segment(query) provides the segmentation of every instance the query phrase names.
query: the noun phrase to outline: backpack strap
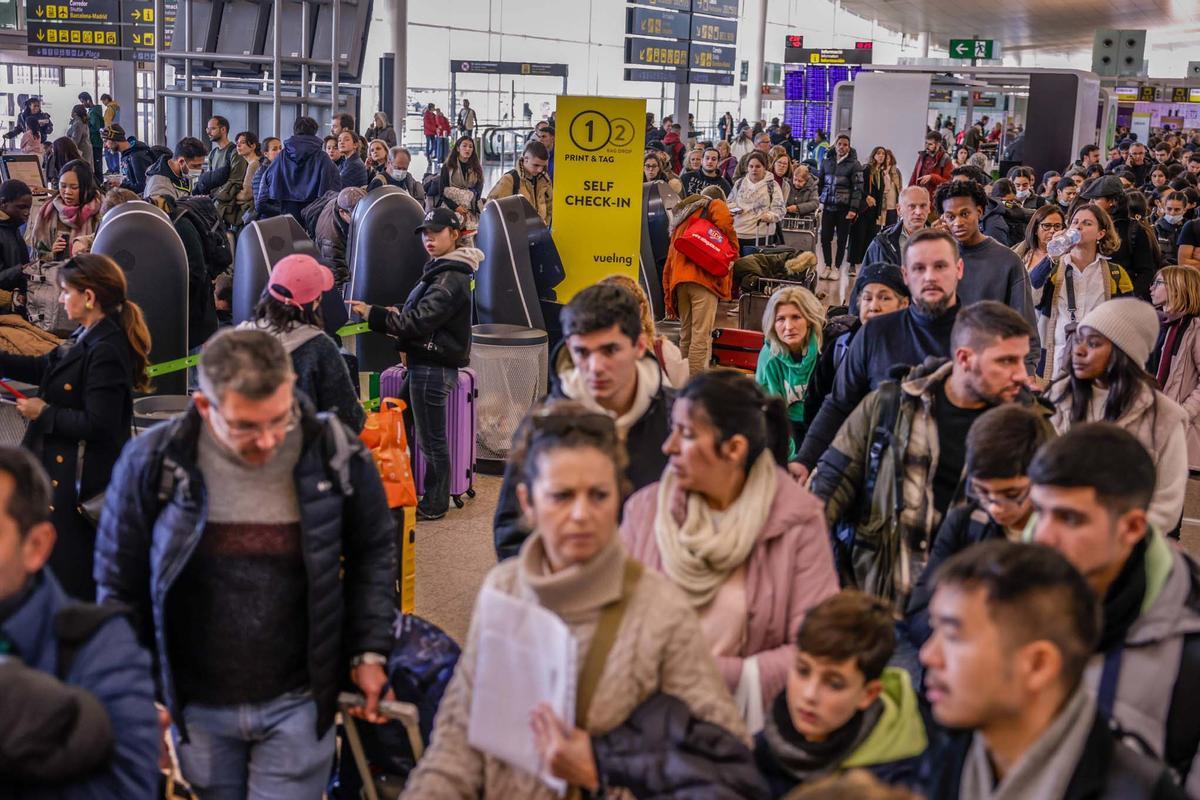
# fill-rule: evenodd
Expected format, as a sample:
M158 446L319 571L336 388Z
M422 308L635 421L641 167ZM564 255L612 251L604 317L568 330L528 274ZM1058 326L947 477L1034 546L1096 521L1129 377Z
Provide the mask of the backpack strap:
M322 444L324 448L327 467L336 479L339 491L346 497L353 495L354 491L350 474L350 464L355 452L346 428L333 412L323 411L316 415L323 427L322 436Z
M894 431L899 414L902 397L899 380L886 380L876 388L879 410L876 425L872 433L868 446L863 488L859 497L860 508L859 519L863 520L868 517L884 452L894 443ZM902 498L898 495L896 503L902 503Z
M111 619L126 614L128 610L120 604L108 603L100 605L87 603L72 603L57 611L53 622L55 634L58 641L58 653L55 675L60 680L65 682L79 652L99 629Z
M626 557L620 597L602 608L597 626L579 675L576 698L575 727L586 729L588 712L608 656L615 642L619 627L632 595L643 572L642 564L634 559Z
M514 168L506 173L512 177L512 187L511 196L516 196L520 194L521 184L520 176L518 170Z

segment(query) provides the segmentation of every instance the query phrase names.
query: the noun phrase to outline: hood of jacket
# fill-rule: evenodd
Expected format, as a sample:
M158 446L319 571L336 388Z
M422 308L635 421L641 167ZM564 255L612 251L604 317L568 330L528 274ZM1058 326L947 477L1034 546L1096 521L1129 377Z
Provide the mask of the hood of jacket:
M879 697L883 709L880 717L865 741L840 764L841 768L867 767L919 756L927 749L928 741L924 722L920 713L917 698L907 671L896 667L886 667L880 679L882 687Z
M299 165L306 162L319 153L323 154L322 140L314 135L306 135L298 134L289 138L284 142L281 153L282 157L292 164Z
M295 325L286 331L279 331L271 328L265 320L247 320L237 326L237 330L259 330L269 333L277 338L284 347L285 351L290 355L302 345L324 333L322 329L313 325L301 324Z
M671 213L670 232L673 233L680 224L686 220L693 214L707 207L712 198L702 195L691 195L680 200Z
M130 147L122 154L122 158L131 158L141 154L150 154L150 147L145 143L139 140L135 140L130 143Z
M1174 549L1158 531L1152 529L1145 557L1146 591L1142 612L1130 627L1125 636L1126 646L1146 645L1166 639L1200 632L1200 599L1196 598L1200 590L1200 566L1188 555Z
M619 431L624 436L633 425L647 412L653 401L663 390L666 384L661 366L649 351L637 364L637 388L633 404L629 411L618 417L598 404L587 389L585 378L572 362L564 341L555 351L553 376L555 385L551 392L579 402L592 410L614 417Z
M164 154L146 170L147 182L151 178L157 176L165 178L179 191L185 194L190 194L190 181L186 175L177 175L170 166L171 159Z
M452 251L431 261L427 266L423 278L428 278L445 271L450 270L463 271L473 278L485 258L484 251L474 247L459 247ZM462 270L463 265L469 270Z

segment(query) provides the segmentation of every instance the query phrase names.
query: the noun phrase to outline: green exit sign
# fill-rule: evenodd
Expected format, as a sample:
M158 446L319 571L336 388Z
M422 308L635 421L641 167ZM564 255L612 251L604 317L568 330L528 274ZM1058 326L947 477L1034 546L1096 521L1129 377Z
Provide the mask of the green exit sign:
M994 50L994 40L976 39L951 39L949 45L949 53L951 58L974 59L992 59Z

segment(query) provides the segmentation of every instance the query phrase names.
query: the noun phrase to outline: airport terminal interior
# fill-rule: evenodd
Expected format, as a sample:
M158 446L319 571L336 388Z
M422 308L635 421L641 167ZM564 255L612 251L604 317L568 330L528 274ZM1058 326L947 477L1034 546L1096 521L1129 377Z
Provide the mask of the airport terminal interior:
M731 798L1050 800L1200 797L1200 1L1051 0L1000 5L982 0L473 0L0 0L0 799Z

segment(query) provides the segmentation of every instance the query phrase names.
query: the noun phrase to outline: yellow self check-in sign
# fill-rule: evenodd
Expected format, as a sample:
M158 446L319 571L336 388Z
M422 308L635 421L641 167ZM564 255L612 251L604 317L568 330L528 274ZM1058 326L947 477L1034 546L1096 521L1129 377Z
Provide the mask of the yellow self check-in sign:
M642 157L645 101L640 99L561 96L557 97L553 223L552 234L567 276L557 288L559 302L567 302L575 293L614 273L636 278L641 233L642 201Z

